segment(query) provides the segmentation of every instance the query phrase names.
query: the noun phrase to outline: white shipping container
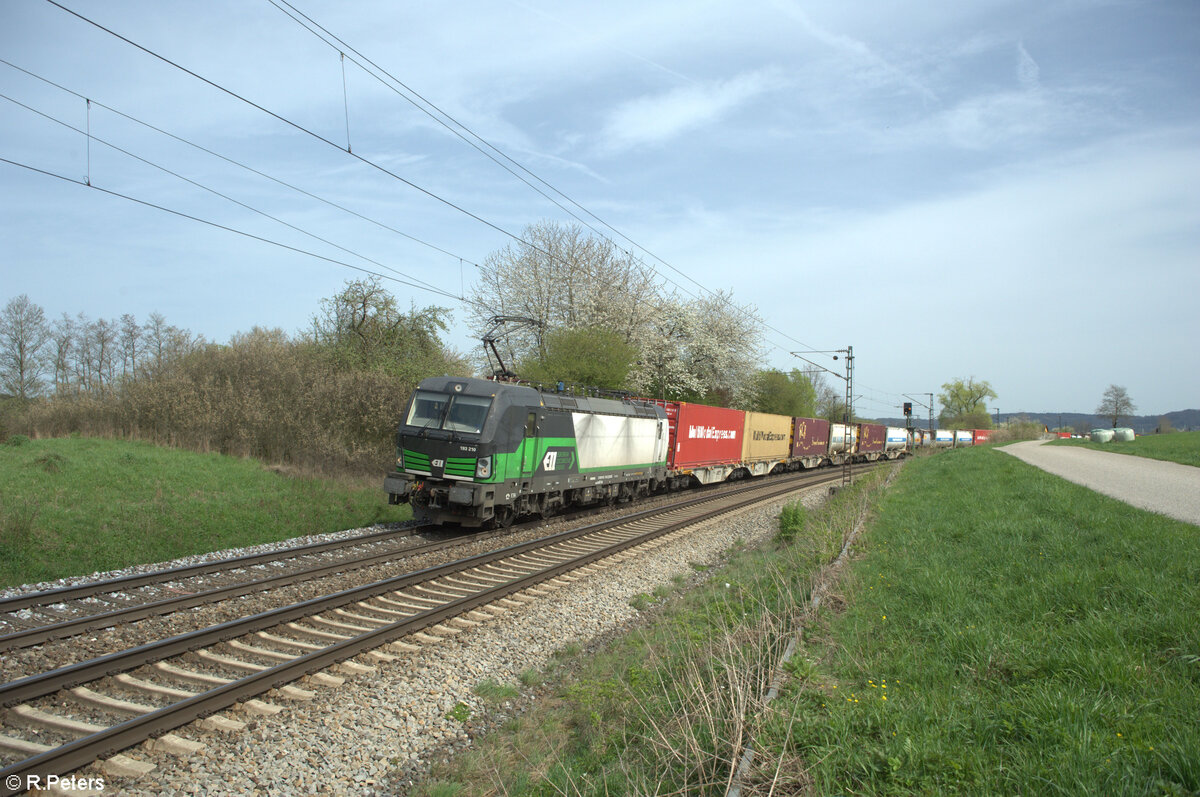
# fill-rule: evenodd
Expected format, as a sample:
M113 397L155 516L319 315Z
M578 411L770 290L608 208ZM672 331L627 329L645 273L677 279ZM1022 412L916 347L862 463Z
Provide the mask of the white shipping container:
M595 468L618 468L665 462L668 437L667 421L653 418L605 415L574 412L572 416L580 470Z
M908 444L908 434L906 429L895 427L887 427L886 434L885 451L900 450L905 448Z

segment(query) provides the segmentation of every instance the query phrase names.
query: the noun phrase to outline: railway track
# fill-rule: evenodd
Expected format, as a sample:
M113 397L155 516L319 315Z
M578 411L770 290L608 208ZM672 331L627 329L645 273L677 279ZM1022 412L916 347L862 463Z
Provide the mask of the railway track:
M343 538L86 583L0 599L0 653L210 604L218 601L258 593L461 546L504 533L493 530L457 535L441 540L416 540L422 532L441 531L440 527L414 525ZM588 510L562 515L563 519L588 516ZM539 522L535 520L512 527L511 534Z
M460 535L440 541L412 540L431 527L411 526L400 529L379 531L342 539L213 561L0 599L0 652L28 646L203 605L220 600L304 582L330 574L343 573L463 544L485 537L486 533Z
M271 700L310 699L312 684L338 684L340 678L323 671L336 665L345 673L365 672L421 645L455 635L579 577L573 573L714 516L805 487L840 479L840 474L821 473L790 477L722 494L696 498L671 507L647 510L618 520L599 523L277 609L0 685L0 704L6 706L0 734L0 752L6 765L0 775L4 795L16 793L29 777L69 772L98 759L106 759L104 772L128 774L137 770L137 763L115 754L141 742L190 756L200 743L170 732L199 719L205 730L237 730L238 722L216 713L237 704L246 712L277 712L279 707L258 699L269 692Z

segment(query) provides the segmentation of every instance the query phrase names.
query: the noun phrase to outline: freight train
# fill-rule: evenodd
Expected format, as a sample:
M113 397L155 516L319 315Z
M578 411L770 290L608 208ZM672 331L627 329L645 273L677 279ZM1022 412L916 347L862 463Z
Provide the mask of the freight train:
M391 504L412 503L415 519L434 524L455 523L465 527L507 526L523 515L549 516L567 507L629 500L655 493L749 476L856 461L899 458L911 450L908 430L867 423L845 425L819 419L791 417L679 402L635 398L611 399L544 393L522 384L445 376L423 380L411 398L396 436L397 462L383 484Z

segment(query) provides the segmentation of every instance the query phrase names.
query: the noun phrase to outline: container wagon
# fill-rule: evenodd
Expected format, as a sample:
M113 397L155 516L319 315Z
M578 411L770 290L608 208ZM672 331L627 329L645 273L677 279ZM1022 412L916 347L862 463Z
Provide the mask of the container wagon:
M654 400L653 403L664 410L669 427L668 464L673 487L680 487L693 479L702 484L710 484L722 481L742 467L743 439L746 428L745 412L739 410L680 402Z
M755 412L746 412L743 440L742 462L749 474L753 476L765 475L781 465L786 465L790 454L793 419L786 416Z
M858 425L859 432L857 445L855 449L855 460L861 462L875 461L882 457L886 448L887 434L886 426L880 424L862 423Z
M849 458L853 456L857 439L857 428L853 425L848 426L840 423L831 423L828 454L830 461L833 465L842 465Z
M977 429L972 431L974 445L979 445L989 442L995 430L983 430Z
M822 419L795 417L793 421L792 445L790 454L793 461L806 469L816 468L828 461L830 440L830 422Z
M886 432L886 440L884 452L884 458L891 460L902 457L907 454L910 448L910 441L908 433L906 429L897 427L887 427Z

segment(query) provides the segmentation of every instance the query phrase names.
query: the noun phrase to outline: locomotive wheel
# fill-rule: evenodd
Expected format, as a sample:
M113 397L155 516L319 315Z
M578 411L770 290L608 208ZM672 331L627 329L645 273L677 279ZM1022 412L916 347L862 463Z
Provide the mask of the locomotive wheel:
M502 529L507 529L511 527L515 519L515 512L511 506L495 507L496 513L494 519L495 526Z

